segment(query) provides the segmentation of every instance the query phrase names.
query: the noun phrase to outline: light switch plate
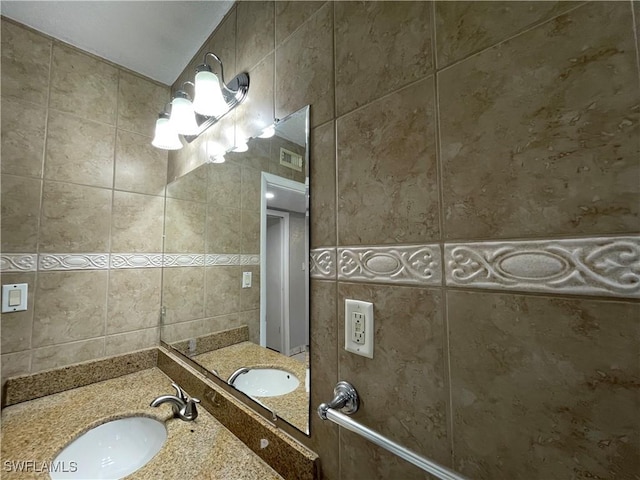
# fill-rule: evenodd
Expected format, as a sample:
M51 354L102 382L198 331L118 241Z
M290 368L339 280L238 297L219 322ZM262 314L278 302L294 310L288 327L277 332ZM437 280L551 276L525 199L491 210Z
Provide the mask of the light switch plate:
M28 284L25 283L21 284L10 284L2 285L2 313L9 313L27 310L28 288Z
M345 299L345 350L360 355L373 359L374 333L374 324L373 303L349 299Z
M242 288L250 288L252 285L252 272L243 272L242 281Z

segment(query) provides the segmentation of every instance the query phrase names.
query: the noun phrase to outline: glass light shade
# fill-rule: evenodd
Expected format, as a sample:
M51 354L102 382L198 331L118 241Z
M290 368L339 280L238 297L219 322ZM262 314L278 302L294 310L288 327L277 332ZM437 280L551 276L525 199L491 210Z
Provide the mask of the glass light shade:
M265 128L260 135L257 136L260 138L270 138L274 136L275 134L275 128L272 126L268 126L270 127Z
M211 163L215 163L217 164L224 163L226 160L224 154L221 154L210 157L210 159Z
M156 122L156 126L154 138L152 141L152 145L157 148L168 150L180 150L183 146L176 131L172 126L168 118L159 118Z
M177 97L172 100L171 105L172 105L171 110L170 122L177 133L184 135L197 135L199 128L195 118L195 114L192 102L186 98Z
M247 152L249 148L246 142L241 142L235 146L232 150L233 152L240 153Z
M193 106L195 111L200 114L211 117L219 117L228 111L229 108L223 96L217 76L211 72L205 71L200 71L195 76L195 96Z

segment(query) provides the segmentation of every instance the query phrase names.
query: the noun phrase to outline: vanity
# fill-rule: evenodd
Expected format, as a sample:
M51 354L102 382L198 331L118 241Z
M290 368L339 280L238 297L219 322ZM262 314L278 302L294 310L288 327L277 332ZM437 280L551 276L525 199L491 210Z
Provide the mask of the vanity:
M147 354L155 359L156 365L109 379L94 382L83 377L83 372L97 372L109 359L65 368L17 379L8 388L29 390L24 395L37 395L34 388L48 377L53 384L44 385L43 396L11 405L2 410L2 479L48 478L48 470L59 470L52 478L77 478L59 472L76 470L83 457L55 461L59 453L71 442L87 432L94 432L98 426L123 418L150 419L166 428L166 439L157 453L147 463L122 479L163 479L192 478L264 480L291 478L316 478L317 456L301 445L293 445L257 416L253 416L232 398L171 357L171 353L155 349ZM170 403L164 403L152 408L150 403L159 397L174 393L173 382L183 384L190 395L201 397L201 403L197 407L197 417L192 421L185 421L175 417ZM307 458L301 461L312 469L305 472L296 461L285 463L287 457L292 458L290 447ZM56 393L45 392L47 388L65 388L73 376L81 386ZM131 354L116 358L123 365L132 365ZM244 431L231 432L222 422L232 427L240 426ZM10 391L9 402L17 397ZM210 411L221 416L220 421ZM267 461L273 464L280 472L269 465ZM117 366L111 370L119 374Z

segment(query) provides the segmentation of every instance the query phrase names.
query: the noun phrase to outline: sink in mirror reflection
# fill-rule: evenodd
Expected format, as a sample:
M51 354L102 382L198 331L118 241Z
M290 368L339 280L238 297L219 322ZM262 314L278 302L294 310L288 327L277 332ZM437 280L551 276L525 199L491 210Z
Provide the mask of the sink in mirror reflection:
M163 280L162 341L226 381L240 368L284 370L293 374L300 382L291 392L269 397L249 394L288 423L308 434L309 391L308 387L309 363L309 195L308 106L273 125L273 137L249 139L247 152L226 152L223 163L206 163L167 185Z

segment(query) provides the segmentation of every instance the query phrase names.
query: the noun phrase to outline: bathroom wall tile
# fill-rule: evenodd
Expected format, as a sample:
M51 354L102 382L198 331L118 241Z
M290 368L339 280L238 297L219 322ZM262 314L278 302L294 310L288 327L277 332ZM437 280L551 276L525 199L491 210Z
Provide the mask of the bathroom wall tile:
M96 252L108 252L109 244L109 233L111 214L112 191L107 189L63 183L44 181L40 230L39 251L52 253L63 252L75 253Z
M1 136L2 161L1 168L2 174L10 174L37 177L42 177L45 135L46 107L2 97Z
M410 83L425 77L433 70L433 57L431 35L431 16L432 6L431 2L336 2L335 9L336 103L338 116L350 111Z
M83 341L34 349L32 356L31 372L34 373L58 367L66 366L77 363L104 357L105 353L105 342L104 337Z
M239 166L249 168L255 171L262 172L268 172L272 149L271 144L273 139L252 138L247 141L247 145L250 149L246 152L228 152L225 156L228 162ZM255 182L259 187L259 181Z
M118 103L118 128L141 134L152 138L155 131L155 124L159 113L163 111L166 104L170 101L169 94L169 88L139 76L119 70Z
M640 440L640 427L637 420L637 387L640 375L637 357L637 346L640 339L640 305L631 303L473 292L449 291L447 295L450 337L455 467L472 478L588 478L607 477L632 478L640 461L637 445Z
M348 245L400 243L419 243L439 238L438 213L438 190L434 129L434 106L433 77L399 91L337 120L338 190L338 241L340 245Z
M213 130L229 116L234 114L232 113L226 116L222 121L217 123L205 133L191 143L182 140L183 148L179 150L173 150L168 153L168 161L167 184L173 181L203 165L208 161L207 152L207 139Z
M307 1L303 2L293 1L277 1L275 4L275 24L276 46L280 45L284 40L311 17L326 2L322 1Z
M639 93L637 87L637 72L629 6L627 2L592 2L439 73L439 96L441 120L441 147L446 238L502 238L527 236L586 235L637 231L639 182L637 146Z
M239 139L244 138L255 137L261 133L263 129L274 123L274 60L275 56L272 52L256 66L249 71L250 83L250 88L247 96L243 102L236 110L236 135Z
M221 164L213 164L208 167L207 196L207 205L234 208L238 208L241 204L241 166L230 162L226 162Z
M0 385L3 386L7 378L15 376L29 373L31 366L31 351L22 351L22 352L2 354L0 358L1 368L2 369L1 376L2 377ZM2 27L4 30L4 22Z
M205 319L205 330L211 333L230 331L232 329L238 329L242 327L248 336L248 329L242 324L238 313L234 313L232 314L223 315ZM239 340L243 342L247 340ZM199 343L197 348L200 348Z
M53 345L96 337L104 335L105 325L108 271L89 271L75 272L42 272L38 273L35 301L32 342L33 348L49 345Z
M159 341L160 327L148 329L108 336L105 339L105 355L107 356L124 354L159 345Z
M162 252L163 219L164 211L164 198L134 193L114 191L113 212L111 232L111 252Z
M35 284L35 273L2 273L2 284L13 284L26 283L28 287L27 310L18 312L4 313L0 315L1 347L2 354L6 354L30 349L31 343L31 336L33 320Z
M117 134L115 165L115 189L154 195L162 195L165 187L168 157L167 152L156 148L151 145L151 138L118 129Z
M260 254L260 212L254 211L242 210L241 214L242 216L242 238L241 253L246 254Z
M170 324L197 319L202 319L204 316L204 293L205 269L201 267L175 267L163 269L163 291L162 302L166 309L165 323Z
M212 169L213 165L207 164L199 167L191 171L172 182L168 185L166 194L168 198L172 198L203 203L207 201L207 197L208 179L212 176L208 173Z
M37 271L38 255L34 253L24 254L20 253L14 254L0 253L0 272L8 273L9 272L22 272Z
M238 312L240 309L241 273L241 268L233 266L218 266L214 267L206 267L205 311L205 317L211 317Z
M51 71L49 107L54 109L112 125L116 123L118 77L118 69L95 57L87 55L76 49L56 43L53 47Z
M236 64L238 72L246 72L253 68L261 59L274 49L274 40L275 36L274 27L275 22L274 1L239 1L237 5L237 29Z
M154 327L158 326L160 321L161 297L161 287L162 271L158 268L150 268L146 269L123 269L111 270L109 274L109 283L106 334L112 334Z
M436 7L436 14L437 58L438 68L443 68L452 63L498 43L539 22L547 20L567 10L578 6L579 2L536 1L522 2L497 1L489 2L460 1L456 2L440 1L435 3Z
M335 150L335 125L333 121L311 130L310 147L310 202L311 206L310 211L310 248L316 248L322 246L332 246L337 244L335 215L336 209L336 173Z
M311 408L312 412L310 416L312 449L317 452L322 460L321 464L324 478L332 480L339 480L338 426L330 422L321 420L314 412L315 408L322 403L328 402L333 396L333 390L338 380L338 363L337 284L332 282L312 280L310 284L310 372L312 388L310 394Z
M206 207L207 211L206 224L206 253L238 253L241 249L241 211L237 208L229 208L211 204Z
M241 288L240 310L243 311L258 309L260 308L260 290L261 286L260 279L260 266L244 266L240 268L242 272L250 272L252 275L252 286L248 288Z
M45 159L44 175L45 179L76 183L94 186L109 188L113 187L113 179L115 140L115 128L111 126L67 114L54 111L50 111L47 129L47 147Z
M242 169L242 179L241 202L242 208L245 210L259 211L261 203L261 179L262 171L259 169L243 166Z
M42 180L8 175L3 174L1 180L1 204L2 218L1 227L2 253L15 252L25 253L37 251L38 229L38 220L40 213L40 201L42 185Z
M251 311L240 312L239 317L240 321L240 325L247 325L249 332L249 341L258 344L260 343L260 310L249 310Z
M276 118L283 118L310 103L310 126L318 126L333 118L334 114L333 20L333 2L328 2L322 8L276 50Z
M3 99L8 98L20 99L46 107L48 99L48 84L51 59L51 41L37 34L3 19L1 23L1 94Z
M204 318L179 323L169 324L161 326L161 340L170 344L179 341L187 340L209 334L211 332L207 330Z
M165 210L165 252L170 253L204 253L206 205L201 203L167 198Z
M444 335L442 298L439 290L414 288L348 284L340 282L338 286L338 306L343 305L346 298L353 298L374 303L376 341L373 360L339 349L339 376L352 382L364 400L358 413L358 421L407 447L444 465L450 465L450 448L447 436L446 405L448 397L444 376ZM380 454L378 449L343 433L341 435L341 477L346 478L415 478L415 470L403 461ZM338 345L344 345L344 321L338 317ZM346 447L353 440L360 448L354 449Z

